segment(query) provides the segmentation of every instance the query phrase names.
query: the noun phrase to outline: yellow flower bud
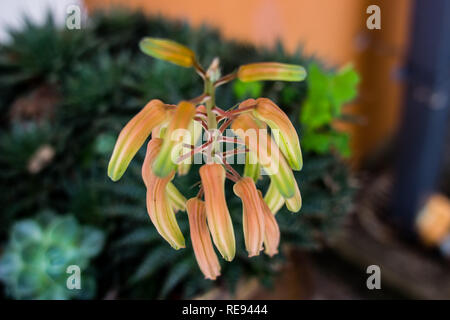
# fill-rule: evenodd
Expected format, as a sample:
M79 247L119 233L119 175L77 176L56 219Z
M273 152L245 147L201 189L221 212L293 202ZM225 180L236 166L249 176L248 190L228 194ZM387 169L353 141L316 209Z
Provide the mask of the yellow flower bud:
M292 81L303 81L306 77L306 71L302 66L296 65L273 62L263 62L259 63L254 63L241 66L238 70L237 76L241 81L245 82L254 81L269 80Z
M272 135L280 149L286 158L290 166L295 170L301 170L302 164L302 156L299 139L296 131L289 118L277 105L267 98L260 98L256 100L256 107L253 112L254 116L258 119L266 123L272 129Z
M154 175L151 169L151 165L160 150L162 144L162 140L158 138L154 138L148 143L146 156L142 168L142 176L147 189L147 211L152 222L155 226L158 232L173 248L177 250L185 247L185 240L176 220L174 211L169 199L167 192L167 186L173 178L174 174L174 170L166 178L161 178Z
M268 189L264 197L264 200L267 205L272 213L275 214L279 211L284 204L285 200L278 190L273 182L271 181Z
M264 237L264 241L265 253L271 257L278 253L278 248L280 240L280 232L279 227L274 214L272 213L267 204L263 201L262 196L260 191L259 196L261 200L264 217L265 229Z
M121 131L114 148L108 167L108 175L114 182L120 179L126 170L130 162L150 134L153 129L165 121L167 117L166 107L161 101L156 99L150 101L142 110L131 119Z
M183 143L194 147L201 136L202 132L202 126L200 122L192 120L188 129L190 134L186 134L184 137ZM179 163L178 168L178 175L182 176L187 174L189 171L193 160L193 156L192 156ZM190 147L182 147L181 149L180 156L191 151ZM198 111L198 106L197 109Z
M284 198L290 198L294 196L295 190L295 179L292 170L287 163L276 144L265 130L261 130L254 118L249 114L240 114L233 122L231 127L234 132L245 144L252 153L257 157L258 161L265 171L271 178L277 188Z
M262 207L262 200L259 195L254 182L251 178L245 177L234 184L233 190L236 195L241 198L243 207L243 218L242 216L245 245L250 257L258 255L261 250L264 239L264 232L265 228L264 223L264 213Z
M166 177L171 172L176 169L177 165L176 161L179 156L186 131L190 124L195 114L195 108L193 104L184 101L179 103L171 120L166 130L164 137L164 141L160 151L153 164L153 172L160 177Z
M194 63L195 59L195 55L193 51L186 47L176 42L166 39L150 38L146 37L140 41L139 46L142 52L155 58L163 60L185 67L191 67Z
M260 171L261 169L259 163L257 162L257 158L255 154L253 153L247 152L246 154L246 158L245 162L244 171L243 175L251 178L256 182L260 177Z
M167 186L167 192L169 200L175 212L180 211L185 211L186 209L186 199L176 187L172 182L169 182Z
M219 164L205 164L199 170L204 193L207 219L209 228L215 245L225 260L229 261L233 260L235 253L235 239L233 227L231 219L226 202L224 186L225 180L225 169Z
M216 254L212 245L210 234L207 226L205 205L204 202L197 198L191 198L186 203L189 221L191 238L194 253L198 264L206 279L215 280L220 274L220 265Z
M302 200L299 188L296 182L295 185L295 193L293 197L286 199L285 198L286 204L287 209L292 212L296 212L300 211L302 204Z

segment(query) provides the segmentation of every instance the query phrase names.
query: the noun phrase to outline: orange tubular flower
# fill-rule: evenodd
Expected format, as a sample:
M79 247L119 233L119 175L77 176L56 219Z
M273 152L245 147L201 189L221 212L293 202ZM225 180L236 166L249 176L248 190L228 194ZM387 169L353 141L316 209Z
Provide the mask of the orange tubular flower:
M278 248L280 240L280 232L275 216L271 211L266 203L263 201L261 192L258 191L260 200L261 199L264 216L265 229L264 240L265 253L271 257L278 253Z
M220 265L212 244L206 220L206 214L204 202L197 198L192 198L187 201L186 205L188 214L192 244L197 262L206 279L215 280L220 274Z
M148 178L152 175L150 159L154 159L157 155L160 149L162 143L162 139L158 138L154 131L151 133L154 135L152 139L149 143L146 151L151 153L146 156L147 162L145 162L142 168L142 176L146 187ZM180 192L172 182L168 182L166 190L169 200L175 212L180 211L186 211L186 199Z
M164 39L152 38L144 38L139 45L141 50L145 53L156 58L168 61L175 64L185 67L191 67L195 62L195 55L193 51L188 48L173 41Z
M184 248L185 246L185 241L183 235L180 230L176 220L174 211L169 199L167 192L167 186L173 178L174 174L174 170L166 178L160 178L153 174L151 167L152 163L160 151L162 143L162 140L158 138L152 138L148 144L146 156L142 168L142 176L147 189L147 211L152 222L161 236L175 249Z
M114 148L108 167L108 175L114 182L120 179L126 170L130 162L150 134L152 130L164 122L167 118L166 107L164 103L156 99L150 101L144 108L127 123L120 133Z
M249 151L255 154L260 164L271 178L277 188L284 198L290 198L294 196L295 190L295 179L292 170L287 163L276 144L271 138L266 131L260 130L260 127L253 117L249 114L240 114L233 122L231 126L232 130L243 140Z
M256 107L253 112L253 115L260 120L268 124L272 131L274 139L286 158L290 166L295 170L301 170L302 166L302 156L299 139L296 131L289 118L277 105L267 98L260 98L256 100Z
M238 71L237 76L240 80L245 82L250 81L272 80L291 81L301 81L305 79L306 75L305 69L301 66L281 63L273 62L262 62L260 63L254 63L241 66Z
M194 147L199 140L202 134L202 126L200 122L192 120L188 128L189 132L183 139L184 144ZM192 164L193 156L192 156L182 161L178 166L178 175L182 176L188 173ZM181 150L180 155L189 152L191 149L187 147L183 147ZM196 111L198 112L200 108L197 106Z
M256 182L260 177L261 166L258 162L258 159L255 153L247 152L246 155L244 170L244 176L253 178L252 179ZM249 108L256 105L256 99L248 99L239 104L239 109ZM266 126L262 123L260 123L257 119L253 119L260 129L266 129Z
M225 178L234 182L233 191L242 201L242 216L245 245L249 257L258 256L263 248L268 256L277 254L280 240L280 231L274 214L285 204L289 211L297 212L301 208L302 198L292 170L300 170L302 166L302 156L297 132L286 114L273 102L267 98L248 99L240 103L238 108L231 107L223 109L217 105L215 100L217 87L237 79L244 82L265 80L288 81L302 81L307 76L303 66L271 62L247 64L228 74L222 75L219 57L214 58L209 67L205 68L198 62L193 51L183 45L167 39L145 38L139 44L141 51L147 55L185 67L192 67L204 82L204 91L198 96L174 105L152 100L134 117L128 122L119 135L108 166L108 175L114 182L122 177L133 157L151 134L142 168L142 175L146 188L148 214L157 231L174 249L185 248L185 240L176 220L175 212L187 211L193 248L199 266L205 278L215 280L220 274L221 267L214 249L213 243L224 259L230 262L235 257L236 249L234 230L225 195ZM176 172L179 176L186 175L191 169L192 160L207 162L199 168L201 183L196 197L187 200L172 182ZM257 190L255 183L260 177L262 172L270 176L271 183L263 199L261 192ZM233 166L234 159L230 160L230 156L238 156L237 164L245 158L243 177ZM237 137L230 137L226 131L229 126ZM203 132L205 140L197 143Z
M268 206L270 210L273 214L276 214L281 208L285 203L285 200L276 187L272 181L271 181L264 197L264 201Z
M199 170L204 193L207 219L214 243L217 248L225 260L229 261L233 260L235 253L235 239L233 227L231 219L226 202L224 189L225 175L225 169L219 164L205 164Z
M195 109L194 105L188 102L182 101L179 104L166 130L163 143L160 151L153 164L153 172L160 177L167 177L177 166L176 160L180 154L182 147L182 143L184 138L185 130L187 130L195 114Z
M290 212L296 212L300 211L302 204L302 200L299 188L296 182L295 185L295 193L293 197L291 198L285 199L286 201L286 206Z
M261 170L260 165L257 161L257 156L253 153L247 152L245 162L244 171L243 175L251 178L256 182L259 180L260 176L260 172Z
M248 177L244 177L235 184L233 188L235 194L241 198L243 206L243 224L245 245L250 257L258 255L261 250L264 239L265 226L264 221L265 220L262 205L262 200L259 195L254 182L252 178Z
M180 211L186 211L186 199L176 187L172 182L169 182L166 189L169 200L175 212Z

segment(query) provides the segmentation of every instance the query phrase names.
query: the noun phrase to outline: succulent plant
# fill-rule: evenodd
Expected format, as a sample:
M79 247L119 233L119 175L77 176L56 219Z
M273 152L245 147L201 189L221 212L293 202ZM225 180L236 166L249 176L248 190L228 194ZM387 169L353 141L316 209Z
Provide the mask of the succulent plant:
M226 261L232 261L236 253L235 235L225 193L225 178L234 182L233 192L242 200L243 207L242 214L245 245L249 257L258 256L263 247L270 257L277 253L281 235L274 215L285 203L289 211L297 212L301 209L302 198L293 171L300 171L303 165L301 149L297 131L284 111L268 98L249 99L239 102L237 109L230 108L222 109L215 102L216 88L235 79L245 82L276 80L295 82L303 81L306 77L306 71L302 66L275 62L262 62L242 65L232 73L222 76L218 57L214 58L209 68L205 70L196 59L194 52L187 47L171 40L156 38L144 38L140 43L141 50L148 55L184 67L193 67L204 81L204 93L196 98L179 102L178 106L166 104L158 99L153 99L127 123L118 136L108 167L108 175L114 182L121 178L133 158L151 133L151 137L142 169L142 176L147 189L147 211L159 234L176 250L185 247L185 240L175 217L175 210L186 210L188 214L192 244L199 266L207 279L215 280L220 274L221 267L213 248L210 234L217 249ZM205 163L199 170L201 184L197 196L187 201L172 183L176 170L181 177L188 173L193 159L196 164L202 164L202 155ZM264 198L256 186L261 174L261 168L271 178L271 188ZM243 177L231 166L235 161L235 156L238 164L245 164ZM204 143L198 143L204 128ZM245 161L239 161L239 154L244 154ZM224 151L225 144L234 146ZM270 136L266 127L270 127Z
M5 284L7 296L17 299L69 299L73 298L84 299L92 297L95 293L96 285L89 264L90 260L99 254L104 244L104 232L93 227L80 225L72 215L58 216L48 210L39 214L37 218L20 220L13 225L9 240L0 259L0 280ZM73 265L78 266L80 271L80 289L69 289L66 282L73 272L69 266Z
M89 265L97 267L97 298L116 292L120 299L192 298L218 285L232 291L242 277L255 278L266 286L271 284L284 257L282 250L272 258L264 254L249 259L244 246L241 199L234 196L232 181L226 180L227 205L233 222L236 244L236 256L232 263L221 263L221 276L215 282L204 280L192 249L188 215L179 211L176 216L181 231L186 239L186 249L175 251L159 235L146 214L146 189L141 177L141 168L145 155L145 146L137 153L119 183L112 183L104 174L118 133L125 123L150 100L156 98L170 105L201 94L200 82L192 74L192 68L183 68L143 55L137 44L144 34L154 37L172 39L198 52L199 63L206 66L218 55L222 71L238 70L239 65L262 61L274 61L305 66L311 76L311 63L317 63L322 71L331 77L338 72L299 51L287 53L280 43L270 50L223 39L218 32L207 27L191 28L187 24L124 10L109 11L90 14L90 23L80 32L59 28L49 20L44 25L31 23L11 34L11 41L0 45L0 199L3 205L0 217L0 255L5 251L7 237L14 223L25 218L35 218L35 213L49 207L60 213L69 212L82 224L94 225L109 233L101 256ZM319 86L312 83L323 78L309 76L303 82L267 81L244 82L238 79L217 89L216 104L227 107L249 98L267 97L276 102L290 118L302 142L303 170L293 171L303 198L301 214L290 214L286 206L281 207L276 217L281 232L280 247L287 245L313 251L334 238L351 206L355 190L349 170L334 150L338 143L327 143L333 149L319 148L323 144L307 143L309 133L318 134L329 133L328 137L334 141L333 121L314 128L302 115L305 101L321 96L334 98L332 111L336 106L336 79L324 88L333 88L331 97L328 89L319 96ZM194 163L188 173L173 180L173 185L188 199L196 196L199 166ZM49 145L55 156L30 173L30 165ZM48 109L48 99L35 99L42 86L54 92L43 97L59 97ZM261 190L269 190L270 178L266 175L256 183ZM349 121L334 112L331 120ZM244 176L244 165L235 165L237 171ZM307 111L315 111L321 115L324 111L306 107ZM8 292L0 289L0 300ZM88 272L82 269L82 281ZM310 114L307 118L314 120L318 118ZM36 49L45 46L48 50Z

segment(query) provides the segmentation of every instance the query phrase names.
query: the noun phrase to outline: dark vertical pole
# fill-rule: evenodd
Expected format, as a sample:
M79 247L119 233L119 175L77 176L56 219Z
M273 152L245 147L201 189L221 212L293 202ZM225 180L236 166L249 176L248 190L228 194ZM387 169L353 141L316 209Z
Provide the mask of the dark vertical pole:
M438 178L448 121L449 108L450 72L450 0L415 0L414 5L414 12L411 36L411 46L407 63L408 82L401 126L399 133L399 144L397 149L396 176L396 182L393 198L393 215L398 220L408 229L412 229L416 215L429 194L433 192Z

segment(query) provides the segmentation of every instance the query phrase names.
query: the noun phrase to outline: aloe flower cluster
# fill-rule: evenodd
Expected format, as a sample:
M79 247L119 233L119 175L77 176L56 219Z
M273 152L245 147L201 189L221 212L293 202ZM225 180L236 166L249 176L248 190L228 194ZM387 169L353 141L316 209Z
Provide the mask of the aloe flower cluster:
M185 67L193 67L204 81L204 92L201 96L172 105L156 99L151 101L127 123L120 133L108 166L108 175L114 181L119 180L126 170L131 160L151 134L141 172L147 191L147 211L152 222L161 236L175 249L185 248L185 239L177 223L176 215L177 211L186 211L188 215L192 245L200 268L206 278L215 280L220 274L220 264L214 249L213 244L225 260L232 261L236 251L234 230L227 204L224 185L226 178L234 182L233 192L242 200L244 238L249 257L259 255L263 249L269 257L277 254L281 234L274 214L285 204L291 212L298 212L301 207L301 195L292 170L302 170L302 157L298 135L286 114L273 102L267 98L249 99L226 109L218 107L215 102L215 88L236 79L244 82L265 80L302 81L306 75L304 67L273 62L255 63L241 66L237 71L221 77L218 58L214 59L207 71L200 65L190 49L170 40L150 38L144 38L140 44L141 50L148 55ZM185 175L190 169L192 163L202 164L199 171L201 179L197 196L186 200L172 182L176 175ZM271 182L264 196L255 183L262 174L269 175ZM233 167L233 163L245 163L244 171L241 176Z

